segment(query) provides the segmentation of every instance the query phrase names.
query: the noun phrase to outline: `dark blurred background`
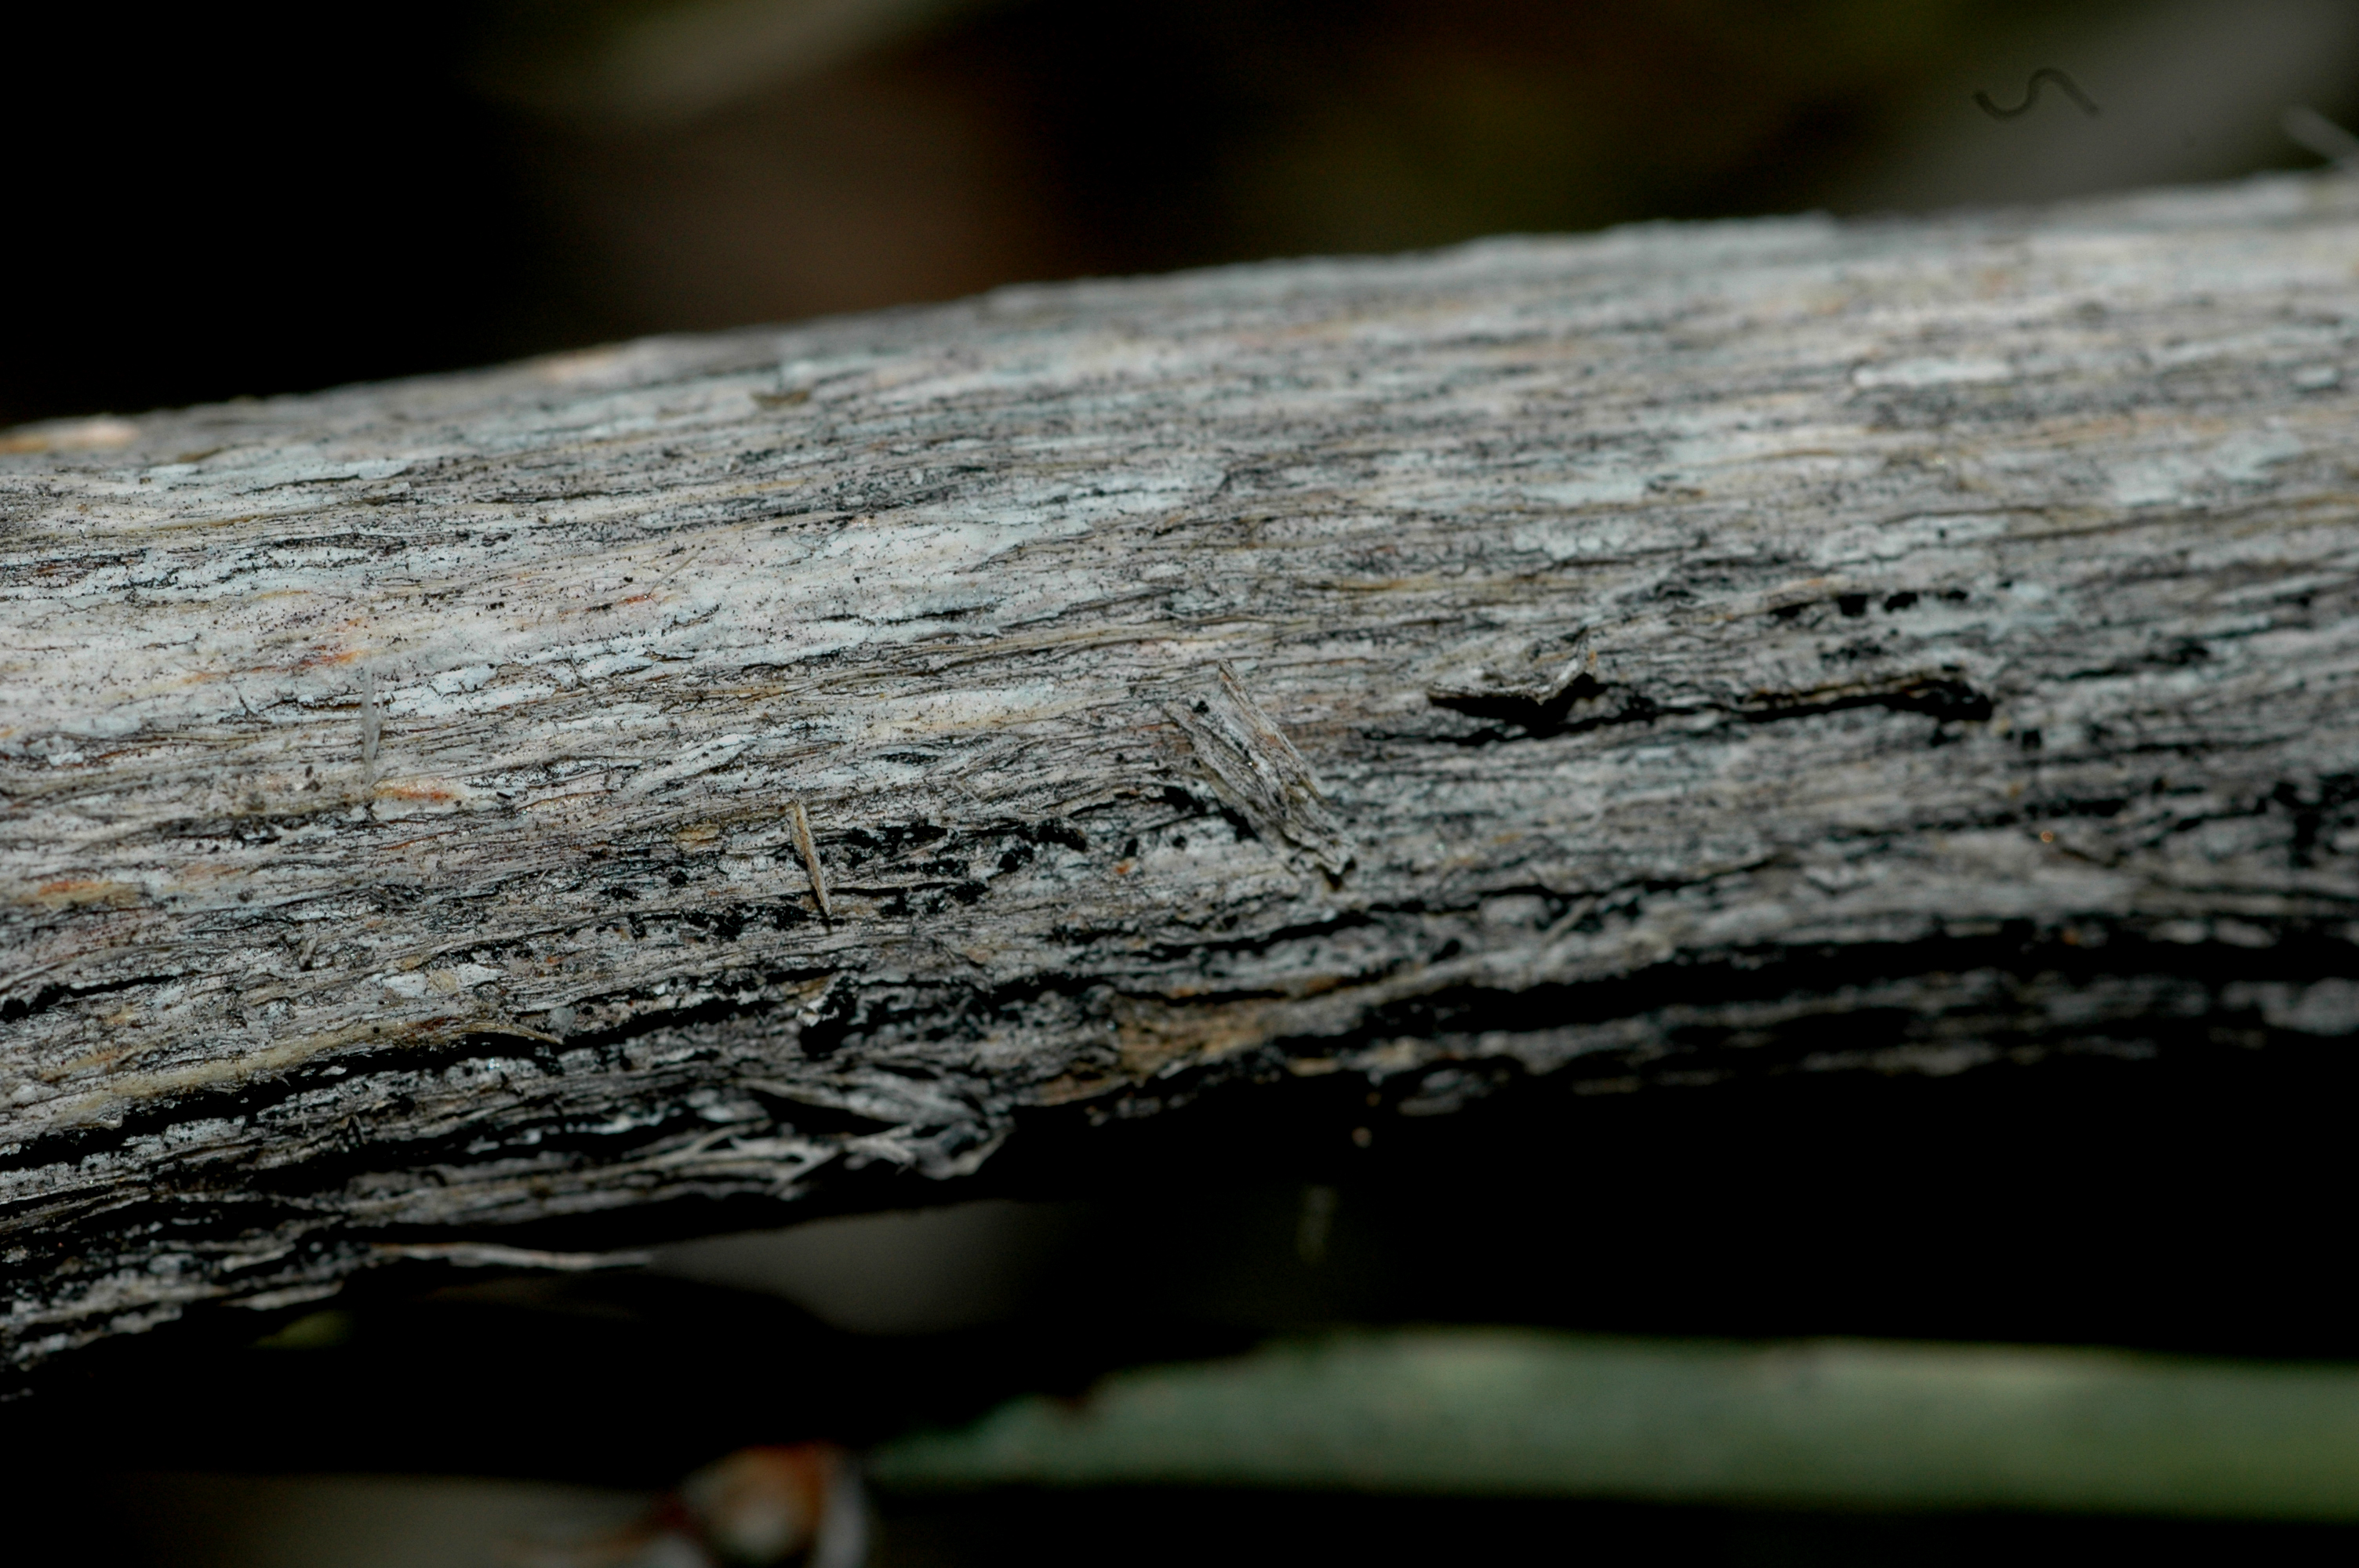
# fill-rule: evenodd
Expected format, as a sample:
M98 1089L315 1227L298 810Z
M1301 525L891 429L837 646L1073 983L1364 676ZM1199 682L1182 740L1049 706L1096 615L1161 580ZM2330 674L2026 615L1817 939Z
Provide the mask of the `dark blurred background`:
M1772 7L1730 0L417 0L406 6L49 7L9 23L4 118L14 178L0 423L277 392L471 364L646 332L716 328L955 297L1007 282L1295 254L1424 247L1499 232L1578 231L1622 222L1823 209L1853 213L2018 200L2317 163L2278 124L2297 103L2348 123L2359 110L2359 5L2332 0L2034 5L2022 0L1820 0ZM2092 119L2053 92L2021 118L1997 122L1973 106L1977 89L2012 105L2039 66L2068 70L2104 110Z
M503 1541L614 1525L690 1469L740 1445L821 1438L858 1445L972 1419L1015 1394L1081 1395L1112 1368L1245 1351L1268 1338L1353 1325L1522 1324L1592 1334L2047 1342L2268 1358L2288 1374L2359 1350L2342 1274L2354 1064L2339 1043L2259 1050L2158 1022L2153 1056L2087 1054L1938 1079L1810 1075L1701 1088L1584 1096L1576 1077L1460 1084L1470 1103L1442 1115L1424 1087L1332 1076L1218 1089L1185 1110L1093 1129L1072 1108L1035 1115L1000 1157L960 1185L881 1173L870 1200L955 1204L670 1244L646 1269L516 1279L430 1264L376 1271L333 1301L261 1314L217 1311L67 1360L30 1400L0 1405L0 1507L14 1509L11 1543L54 1530L52 1561L147 1568L658 1568L652 1562L518 1559ZM1421 1564L1478 1555L1616 1565L1983 1564L1995 1559L2348 1563L2359 1525L1930 1509L1887 1512L1591 1498L1512 1499L1197 1487L1061 1491L1009 1487L881 1496L876 1568ZM777 1224L777 1208L715 1206L703 1228ZM513 1239L614 1243L614 1219Z

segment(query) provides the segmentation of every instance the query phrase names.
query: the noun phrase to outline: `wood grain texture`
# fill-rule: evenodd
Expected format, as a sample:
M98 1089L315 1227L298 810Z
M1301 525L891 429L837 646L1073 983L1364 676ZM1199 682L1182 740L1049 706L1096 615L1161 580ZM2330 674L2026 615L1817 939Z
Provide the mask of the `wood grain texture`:
M1598 1089L1808 1068L1948 1073L1989 1061L2345 1035L2359 1028L2359 190L2335 178L2281 178L2046 211L1857 225L1785 220L1489 243L1438 254L1007 290L959 306L608 350L476 373L8 433L0 479L0 1222L8 1356L21 1366L210 1301L299 1302L386 1257L530 1263L499 1227L690 1195L807 1195L863 1165L971 1173L1028 1108L1085 1101L1126 1115L1225 1075L1362 1072L1438 1110L1512 1074L1564 1074Z

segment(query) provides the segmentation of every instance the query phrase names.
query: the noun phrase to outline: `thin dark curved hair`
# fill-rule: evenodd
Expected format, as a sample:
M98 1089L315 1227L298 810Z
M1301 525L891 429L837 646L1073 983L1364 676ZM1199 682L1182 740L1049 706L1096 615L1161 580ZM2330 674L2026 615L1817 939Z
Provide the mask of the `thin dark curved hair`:
M2025 101L2012 108L2001 108L1985 92L1976 91L1973 100L1985 113L1995 119L2011 119L2026 114L2038 103L2042 83L2051 81L2090 117L2100 114L2099 106L2062 70L2055 68L2041 68L2033 71L2027 80Z

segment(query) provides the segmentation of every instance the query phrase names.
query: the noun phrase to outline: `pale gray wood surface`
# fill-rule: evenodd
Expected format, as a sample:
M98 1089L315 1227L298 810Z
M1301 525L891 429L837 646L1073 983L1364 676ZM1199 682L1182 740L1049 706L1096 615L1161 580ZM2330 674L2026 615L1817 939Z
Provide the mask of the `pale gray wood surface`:
M974 1171L1027 1107L1085 1104L1132 1115L1228 1074L1370 1074L1434 1111L1515 1070L1610 1088L1797 1068L1946 1072L2068 1052L2150 1056L2186 1038L2277 1045L2359 1029L2359 191L2336 178L2284 178L2026 213L1854 225L1797 219L1489 243L1440 254L1009 290L955 307L605 350L478 373L0 434L0 1242L19 1364L214 1301L301 1302L387 1257L530 1264L499 1227L691 1194L801 1195L877 1162L940 1177Z

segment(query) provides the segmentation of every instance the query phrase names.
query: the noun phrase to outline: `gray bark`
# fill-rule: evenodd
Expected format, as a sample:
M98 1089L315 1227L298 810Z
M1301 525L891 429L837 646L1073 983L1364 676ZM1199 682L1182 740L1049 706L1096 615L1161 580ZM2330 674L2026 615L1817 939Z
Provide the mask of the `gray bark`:
M5 1353L19 1366L213 1302L299 1303L388 1258L549 1264L502 1227L700 1194L802 1200L866 1165L972 1173L1028 1107L1135 1112L1228 1076L1364 1073L1438 1110L1510 1068L1600 1090L1798 1068L1951 1072L1990 1060L2340 1036L2359 1028L2359 527L2354 527L2359 190L2332 177L2137 197L2049 211L1851 225L1808 218L1488 243L1439 254L1014 289L948 308L616 348L476 373L10 433L0 466L0 1249L10 1288Z

